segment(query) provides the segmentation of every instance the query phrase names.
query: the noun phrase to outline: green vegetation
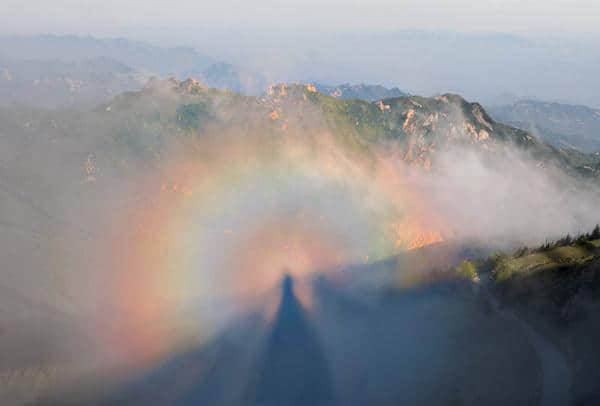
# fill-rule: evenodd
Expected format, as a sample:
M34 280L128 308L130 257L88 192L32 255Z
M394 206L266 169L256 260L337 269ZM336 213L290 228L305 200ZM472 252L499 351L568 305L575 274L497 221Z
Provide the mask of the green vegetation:
M196 103L182 105L177 109L176 116L177 125L185 129L193 129L200 130L205 123L213 118L213 115L211 107L206 101L201 101Z
M394 135L390 131L390 125L383 114L376 105L360 100L340 100L318 93L310 93L310 100L320 108L329 127L341 134L356 136L372 141L382 137Z
M301 85L281 86L279 93L261 97L244 96L235 92L212 89L192 80L181 82L174 80L156 80L151 81L143 90L123 93L96 109L75 114L71 112L43 113L46 121L69 127L56 133L76 133L90 130L87 125L82 129L84 122L94 122L94 132L103 134L141 157L153 157L161 154L164 145L174 137L237 132L241 135L261 134L279 136L287 132L291 134L332 134L349 155L361 157L370 156L373 148L392 145L399 159L428 167L434 163L436 151L442 151L446 144L457 144L491 153L500 153L501 148L489 148L495 144L513 143L527 149L536 160L557 164L568 173L580 175L579 167L592 165L599 158L580 155L575 158L545 144L525 132L493 121L477 103L469 103L460 96L449 94L430 98L414 96L395 97L372 103L358 99L344 100L316 92ZM25 122L30 124L29 132L36 126L43 127L40 112L32 111L32 117L17 122L12 113L7 111L11 122L5 125L21 129ZM586 174L595 176L596 172L585 169Z
M364 100L370 102L388 98L408 96L408 94L397 88L393 88L389 89L379 85L358 84L358 85L343 84L336 86L332 86L316 83L315 86L317 90L321 93L332 96L338 99L355 99Z
M463 260L455 270L456 273L459 277L472 280L478 277L477 267L472 261Z
M582 266L600 257L600 227L596 226L590 234L583 234L575 238L568 235L553 242L548 242L535 249L524 247L519 249L511 256L499 254L492 258L492 274L497 282L504 282L516 276L522 276L536 272L562 270L572 267Z
M485 272L490 272L494 283L493 287L504 301L511 306L520 306L560 324L569 324L586 317L590 310L590 304L595 302L600 292L600 237L600 227L596 226L592 232L575 237L568 235L553 242L549 242L535 249L521 248L512 255L500 253L489 258L482 267Z
M488 288L504 306L510 307L513 312L536 326L540 332L550 335L554 343L560 348L567 358L571 369L579 376L573 383L571 389L572 399L585 399L591 391L596 390L600 374L597 367L600 360L597 350L597 344L600 337L600 271L600 226L596 226L592 232L575 237L568 235L553 242L548 242L537 248L521 248L511 255L500 253L493 256L485 262L485 272L491 272L492 282Z

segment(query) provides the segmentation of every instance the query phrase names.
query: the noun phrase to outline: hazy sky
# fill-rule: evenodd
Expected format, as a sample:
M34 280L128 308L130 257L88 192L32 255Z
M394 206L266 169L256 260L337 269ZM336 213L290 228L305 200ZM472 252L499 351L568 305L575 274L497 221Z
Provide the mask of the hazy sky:
M0 34L58 33L88 34L102 36L125 36L169 42L209 31L216 32L221 29L258 30L271 31L276 28L288 31L328 31L335 32L413 29L519 33L528 35L567 34L600 34L600 0L422 0L418 1L392 0L300 0L287 1L271 0L220 0L216 1L180 0L176 2L161 0L2 0L2 11L0 15Z
M600 107L597 70L600 59L600 0L209 0L0 0L0 34L69 34L136 39L164 46L190 46L215 59L222 60L259 72L271 83L307 80L325 83L373 83L399 87L411 93L426 95L448 92L458 93L473 100L488 101L503 93ZM502 35L462 35L451 32L515 34L525 38Z

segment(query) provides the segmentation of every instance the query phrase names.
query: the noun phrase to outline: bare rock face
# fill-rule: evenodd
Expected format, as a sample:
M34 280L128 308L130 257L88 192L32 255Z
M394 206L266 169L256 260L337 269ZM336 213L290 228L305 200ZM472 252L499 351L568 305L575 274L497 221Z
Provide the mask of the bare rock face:
M180 81L173 77L165 80L155 77L151 77L148 81L145 87L146 90L157 91L161 91L170 90L177 94L184 95L194 95L202 93L208 90L208 86L199 80L193 78L189 78L183 81Z
M495 128L493 122L478 103L469 103L459 96L455 95L445 95L432 98L413 97L397 99L387 102L391 109L398 109L403 119L402 126L403 131L410 136L427 138L433 136L448 139L460 139L464 141L477 142L489 141L494 135Z
M208 86L202 82L196 79L190 78L179 84L179 90L186 94L195 94L200 93L203 91L208 90Z

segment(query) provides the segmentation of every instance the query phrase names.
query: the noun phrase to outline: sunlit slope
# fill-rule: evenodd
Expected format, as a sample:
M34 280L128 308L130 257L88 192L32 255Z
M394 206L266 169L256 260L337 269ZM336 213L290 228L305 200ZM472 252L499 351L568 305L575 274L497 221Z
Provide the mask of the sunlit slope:
M567 321L579 310L583 310L583 304L576 301L595 297L600 282L600 240L591 236L584 236L577 239L566 238L560 241L553 246L544 246L532 250L524 248L511 256L499 254L490 259L491 274L500 290L518 303L524 303L547 308L551 305L557 318L563 318Z
M320 93L311 85L279 85L271 87L269 93L261 97L250 97L227 91L211 89L202 83L191 79L185 81L153 79L142 91L125 93L93 111L83 112L60 111L51 113L19 108L6 108L0 114L7 116L3 125L5 129L14 126L20 131L34 133L36 129L82 138L104 136L129 146L138 155L160 154L168 140L178 135L196 136L217 131L235 132L250 134L258 132L275 135L316 131L331 132L348 146L357 150L370 149L373 143L383 143L394 140L395 152L402 160L427 167L431 165L436 153L457 145L493 152L509 143L529 152L540 162L551 161L564 167L587 173L594 172L594 157L587 158L580 153L559 150L542 142L527 132L507 126L491 119L480 104L468 102L459 96L450 94L429 98L414 96L399 97L372 102L340 99Z
M511 255L501 254L494 255L487 261L480 264L480 275L483 284L490 278L492 290L504 305L529 322L541 333L550 339L565 354L572 379L570 393L571 401L575 404L596 404L600 398L598 392L597 382L600 377L597 366L599 361L597 347L600 336L599 301L600 281L600 232L597 227L593 233L574 238L566 237L554 243L548 243L536 249L523 248Z
M140 149L149 148L156 151L158 139L148 139L145 134L158 136L168 130L187 135L200 135L224 126L248 133L259 131L275 135L321 130L331 132L350 147L359 150L368 149L372 143L384 143L394 139L397 155L406 161L427 167L431 166L437 152L458 145L495 153L505 145L516 146L530 153L534 159L554 163L577 172L590 173L589 160L568 151L562 151L542 142L531 134L495 121L488 115L480 104L468 102L459 96L450 94L429 98L414 96L399 97L372 102L357 100L345 100L320 93L312 85L279 85L271 87L269 93L259 98L243 96L235 93L208 88L200 82L192 80L182 82L153 80L143 91L121 95L95 113L103 114L103 119L119 122L127 116L127 126L119 126L118 136L125 142ZM132 121L130 112L136 116Z

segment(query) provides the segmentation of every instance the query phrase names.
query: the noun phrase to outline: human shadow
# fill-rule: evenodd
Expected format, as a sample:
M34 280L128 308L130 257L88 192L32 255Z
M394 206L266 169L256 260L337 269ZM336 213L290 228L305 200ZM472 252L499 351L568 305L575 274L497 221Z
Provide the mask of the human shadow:
M294 292L294 282L291 276L287 275L283 280L281 302L272 328L268 335L264 348L255 362L255 373L248 386L246 397L248 403L264 405L309 405L328 404L333 400L333 387L329 369L317 336Z

